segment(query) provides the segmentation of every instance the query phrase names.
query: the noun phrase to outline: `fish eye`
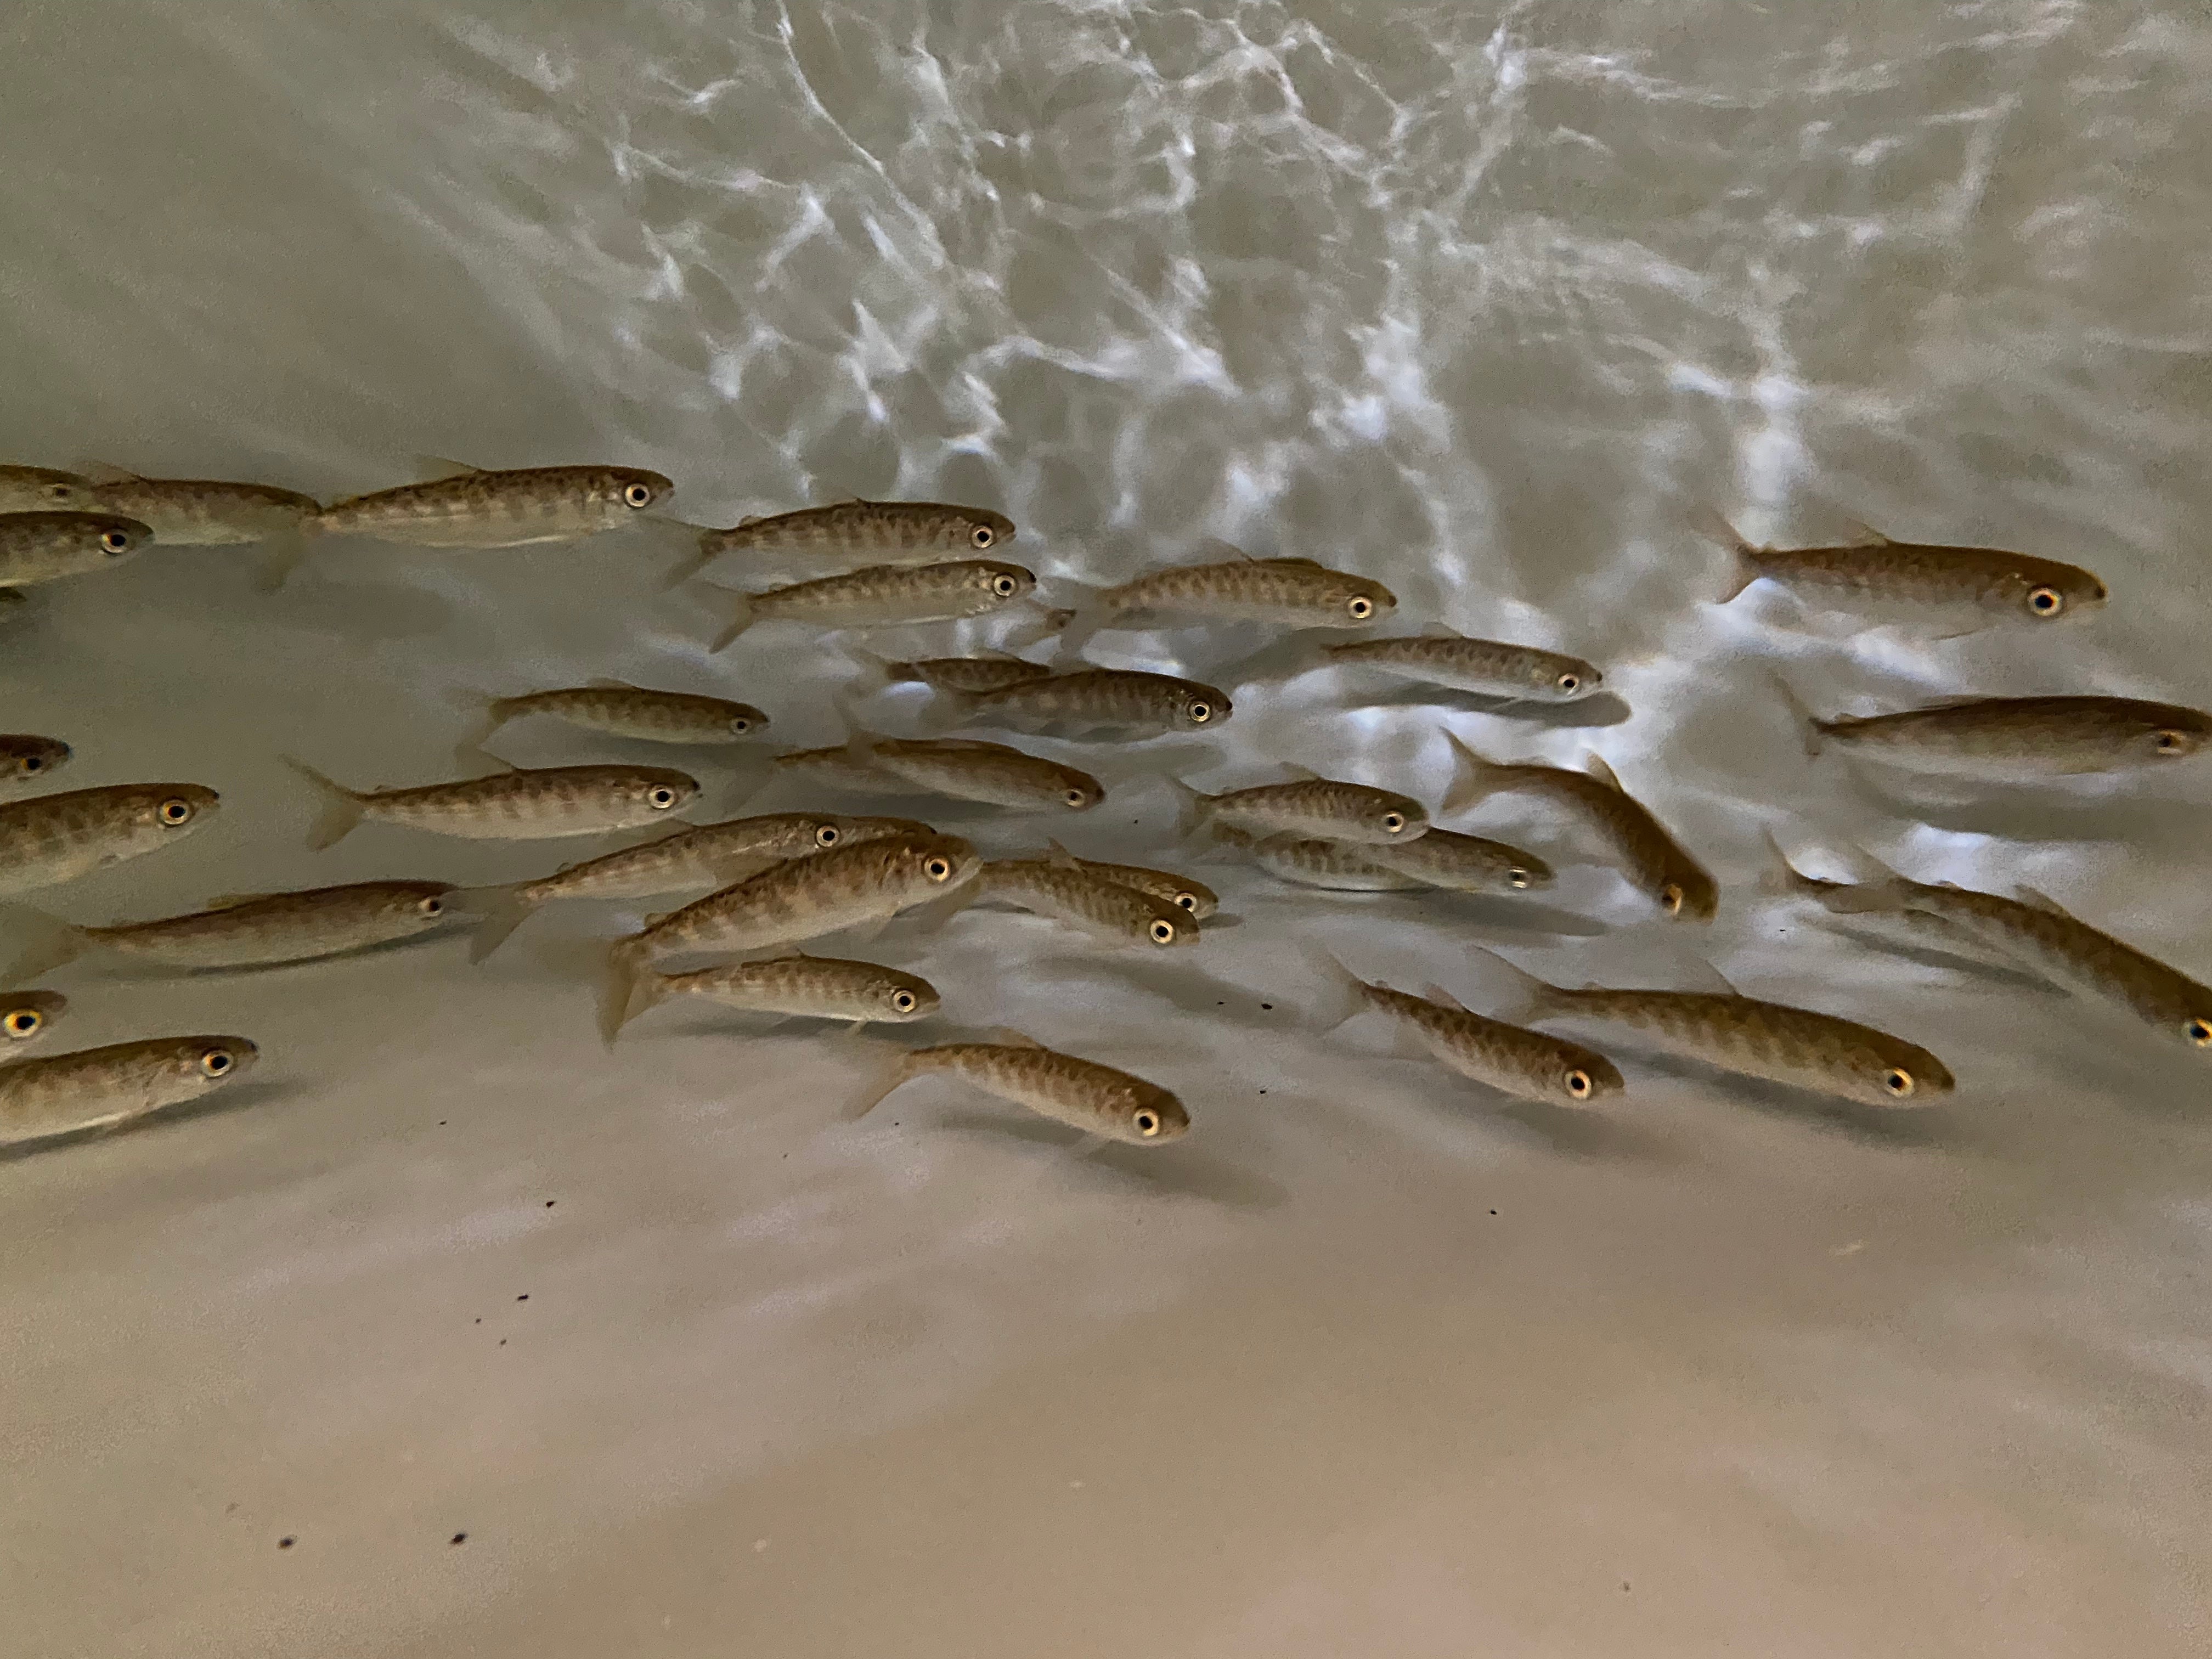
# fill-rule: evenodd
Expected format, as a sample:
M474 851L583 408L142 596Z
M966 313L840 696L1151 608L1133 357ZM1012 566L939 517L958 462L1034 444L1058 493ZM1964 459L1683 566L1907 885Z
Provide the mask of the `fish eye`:
M2185 1027L2185 1034L2193 1045L2201 1048L2212 1047L2212 1022L2200 1018L2190 1020Z
M171 798L161 802L157 809L157 817L161 823L173 827L186 823L194 816L194 809L191 802L180 798Z
M648 793L647 798L648 805L657 810L665 810L676 805L678 799L678 791L667 786L655 786Z
M1525 890L1530 884L1532 878L1529 872L1516 866L1506 872L1508 884L1516 890Z
M1571 695L1580 689L1581 684L1579 676L1569 671L1559 675L1555 682L1558 690Z
M1155 944L1164 945L1173 943L1177 936L1175 924L1165 919L1157 919L1148 927L1148 935Z
M198 1066L203 1073L210 1078L220 1078L232 1069L235 1062L234 1058L227 1049L211 1048L203 1052L199 1057Z
M841 838L841 832L836 826L825 823L817 826L814 831L813 839L818 847L825 848L836 846Z
M1385 813L1381 820L1381 826L1388 834L1394 835L1399 834L1406 828L1407 820L1404 815L1395 811Z
M1084 791L1072 787L1064 793L1063 799L1066 804L1071 808L1080 809L1088 804L1088 798Z
M1002 574L994 577L991 585L992 592L1001 598L1010 598L1016 592L1018 585L1013 577Z
M949 860L941 856L933 856L924 865L924 872L928 879L933 882L942 882L949 879L952 872L952 866Z
M131 545L131 538L124 531L111 529L102 533L100 538L100 545L111 554L119 554L128 551Z
M1893 1068L1884 1073L1881 1080L1883 1088L1893 1097L1902 1098L1909 1097L1915 1091L1916 1081L1911 1073L1900 1068Z
M622 493L622 498L626 504L635 509L641 509L650 505L653 498L652 489L641 483L632 483L624 488Z
M1159 1115L1150 1109L1138 1110L1132 1120L1133 1127L1139 1136L1148 1139L1157 1137L1162 1127Z
M1188 911L1194 913L1198 906L1198 899L1196 894L1188 891L1176 893L1173 901L1176 906Z
M904 989L901 989L894 993L890 1000L891 1006L895 1011L902 1013L914 1012L918 1006L917 1000L912 992Z
M1212 712L1210 704L1203 702L1194 702L1189 705L1187 712L1188 717L1193 724L1204 724L1212 719Z
M26 775L34 775L43 769L45 763L43 757L34 755L22 757L20 762L20 770Z
M1580 1067L1567 1072L1565 1081L1567 1091L1574 1099L1582 1100L1589 1097L1594 1085L1590 1075Z
M1686 896L1680 886L1671 883L1662 887L1657 896L1662 909L1669 915L1680 915Z
M2161 756L2173 756L2186 753L2190 745L2187 734L2179 731L2168 729L2156 732L2154 742L2156 751Z
M2064 606L2063 595L2046 585L2033 589L2027 597L2027 605L2031 611L2039 617L2055 617L2062 611Z
M50 498L58 502L65 502L72 500L75 493L73 487L65 483L56 483L50 487Z
M743 735L750 729L750 720L745 716L732 716L730 721L730 728L733 734Z
M978 550L987 550L995 543L996 533L989 526L977 525L971 530L969 539L972 546Z
M426 917L435 917L443 914L444 902L441 897L434 896L426 897L420 901L416 908L421 915Z
M1373 602L1364 596L1355 596L1348 601L1346 608L1348 613L1354 620L1365 621L1373 616L1375 609Z
M45 1024L45 1014L34 1008L24 1007L11 1011L5 1016L4 1027L9 1036L19 1040L27 1039L35 1035Z

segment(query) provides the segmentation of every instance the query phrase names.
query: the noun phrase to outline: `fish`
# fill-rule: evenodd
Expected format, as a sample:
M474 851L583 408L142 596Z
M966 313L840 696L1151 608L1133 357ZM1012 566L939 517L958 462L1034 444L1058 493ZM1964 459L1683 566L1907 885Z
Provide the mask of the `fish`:
M898 739L856 732L843 745L777 755L771 764L787 772L811 774L847 787L935 795L1025 811L1089 811L1103 802L1106 790L1097 779L1075 769L1001 744L960 738Z
M1257 559L1223 543L1210 543L1209 549L1230 556L1213 562L1160 568L1089 596L1062 636L1063 653L1072 654L1091 633L1110 629L1145 628L1165 623L1188 623L1246 622L1296 628L1358 629L1389 617L1397 606L1395 594L1382 584L1300 557Z
M1623 1091L1625 1082L1617 1067L1602 1054L1552 1036L1468 1011L1447 990L1431 984L1424 997L1359 978L1325 950L1308 946L1305 953L1334 994L1333 1006L1324 1015L1332 1028L1366 1009L1379 1010L1409 1029L1442 1063L1463 1077L1516 1097L1562 1107L1582 1108Z
M89 479L75 472L27 465L0 465L0 514L88 509L93 504L94 488Z
M485 916L471 944L471 960L482 962L536 908L555 900L637 899L659 896L693 888L720 888L786 860L837 847L891 837L934 835L927 824L905 818L853 817L817 812L793 812L756 816L698 826L685 825L653 840L570 865L543 878L467 891L461 900Z
M1293 781L1246 787L1208 797L1175 777L1168 780L1182 801L1186 828L1241 829L1261 836L1281 835L1374 845L1410 842L1425 835L1430 827L1425 808L1409 797L1368 786L1323 778L1303 768L1292 767Z
M1588 696L1603 684L1601 670L1580 658L1522 645L1470 638L1438 627L1416 636L1328 643L1320 648L1333 663L1368 666L1422 683L1495 697L1562 704Z
M1291 835L1257 836L1237 830L1216 830L1218 837L1248 848L1259 866L1282 879L1329 890L1372 892L1425 890L1431 885L1419 878L1387 868L1367 857L1369 846Z
M107 866L155 852L204 827L220 808L216 791L187 782L111 786L32 798L0 805L0 896L11 896L65 882Z
M720 653L755 624L764 621L794 620L827 629L872 628L964 619L999 611L1030 595L1036 586L1035 574L1020 566L977 558L909 567L882 564L756 592L745 592L710 584L736 602L732 620L711 643L710 650Z
M1021 908L1054 918L1116 943L1145 943L1161 947L1196 944L1200 933L1196 917L1174 902L1095 873L1060 848L1046 858L994 860L984 863L978 884L979 897L1002 899Z
M980 870L982 860L971 844L958 837L933 834L889 836L780 863L647 923L611 946L600 1010L601 1033L610 1042L632 1004L641 972L656 960L672 954L710 951L747 952L781 948L865 924L881 923L902 910L961 895Z
M20 787L33 784L64 767L73 756L70 744L58 739L32 734L0 734L0 787L13 786Z
M1017 536L1012 520L988 508L920 501L851 501L744 520L729 529L701 529L697 568L727 551L813 560L855 557L878 566L926 562L988 552Z
M1836 1015L1747 998L1734 989L1711 992L1589 987L1571 990L1538 979L1492 952L1469 946L1510 975L1517 1005L1527 1018L1538 1020L1571 1016L1627 1025L1676 1054L1741 1074L1876 1106L1923 1105L1954 1090L1954 1074L1934 1054L1911 1042ZM1727 980L1709 969L1721 986Z
M111 514L85 511L40 511L0 515L0 587L21 587L110 568L129 560L152 541L153 531L143 522Z
M67 1011L68 1000L60 993L40 989L0 990L0 1060L21 1052L47 1033Z
M757 735L769 726L769 716L753 706L705 695L647 689L615 679L594 678L586 685L501 697L464 691L455 698L482 714L480 726L456 751L464 763L507 722L541 714L582 728L627 738L681 744L719 744Z
M2212 988L2071 915L2055 900L2033 888L2021 887L2017 899L1946 884L1924 884L1892 871L1858 848L1852 852L1877 873L1874 880L1844 884L1807 876L1796 870L1769 835L1783 889L1814 897L1835 914L1905 913L1936 919L1949 932L2007 958L2037 969L2047 979L2124 1007L2160 1035L2212 1054Z
M1364 846L1359 850L1372 865L1410 877L1430 888L1478 893L1542 890L1554 884L1555 872L1543 860L1507 843L1431 827L1426 833L1409 843Z
M188 1036L145 1039L18 1061L0 1067L0 1144L11 1144L114 1125L194 1100L247 1073L258 1057L258 1046L244 1037L228 1036Z
M794 951L766 958L679 974L648 973L641 978L636 994L624 1015L624 1024L674 996L702 997L744 1012L848 1021L856 1031L870 1023L907 1023L932 1017L942 1005L939 993L925 978L865 961L813 957Z
M1669 917L1701 923L1710 922L1717 912L1718 888L1713 878L1646 809L1631 797L1601 757L1587 754L1584 773L1533 763L1502 764L1480 756L1454 733L1446 732L1455 762L1455 780L1444 801L1447 812L1458 812L1495 793L1510 791L1530 793L1574 811L1595 830L1620 860L1631 881Z
M319 959L407 939L438 927L447 920L450 883L402 880L370 882L283 893L220 897L201 910L139 923L88 927L20 908L15 914L34 937L9 971L9 977L36 977L91 950L104 950L178 969L196 969L258 966Z
M583 465L486 471L452 462L436 462L437 474L422 481L333 502L306 522L307 531L322 537L368 536L388 542L429 547L495 549L579 538L623 527L667 499L676 486L657 471L609 465Z
M1717 513L1704 510L1693 519L1701 533L1732 550L1735 559L1734 580L1717 602L1725 605L1759 579L1771 579L1802 599L1850 608L1869 605L1973 607L1994 622L2047 622L2082 614L2106 603L2106 585L2086 568L1998 549L1898 542L1863 526L1862 539L1849 544L1786 550L1756 547Z
M938 696L951 724L985 723L1035 731L1062 726L1079 732L1105 728L1146 735L1213 727L1225 721L1233 711L1230 697L1218 689L1194 681L1139 671L1086 668L1025 680L993 690L976 692L939 690Z
M305 554L307 528L324 509L318 500L296 491L256 483L204 479L151 478L104 465L96 468L89 497L99 511L121 515L149 526L155 545L236 545L265 541L276 549L261 582L265 592L281 586Z
M994 1043L955 1043L905 1053L852 1115L863 1116L892 1091L919 1076L945 1073L1038 1115L1112 1140L1135 1145L1158 1145L1181 1138L1190 1128L1188 1111L1173 1093L1133 1075L1049 1048L1018 1032L1002 1030Z
M1777 681L1800 726L1808 755L1818 755L1828 744L1914 772L1956 772L2030 777L2080 775L2155 765L2194 756L2212 736L2212 714L2176 705L2097 695L1951 699L1914 709L1870 716L1822 719L1811 715L1785 684Z
M1047 677L1054 672L1051 667L998 652L975 657L961 657L896 662L862 650L854 653L872 666L887 681L920 681L939 691L985 693Z
M1218 896L1201 884L1176 872L1077 858L1054 840L1047 843L1053 855L1070 857L1081 868L1121 885L1132 887L1166 902L1202 921L1218 912Z
M472 840L535 840L605 833L672 817L697 799L700 786L686 774L658 768L602 764L509 770L448 783L362 792L348 788L290 756L281 757L322 796L322 811L307 837L310 850L323 850L340 842L365 819L402 825Z

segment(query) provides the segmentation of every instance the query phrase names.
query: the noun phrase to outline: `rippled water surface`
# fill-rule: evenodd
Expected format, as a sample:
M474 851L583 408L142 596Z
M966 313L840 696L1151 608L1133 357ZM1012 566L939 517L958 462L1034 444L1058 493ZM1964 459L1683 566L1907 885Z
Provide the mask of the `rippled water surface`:
M1237 702L1218 737L1108 751L1109 805L1064 823L947 813L994 854L1061 834L1085 855L1176 860L1170 769L1211 787L1276 780L1287 762L1442 799L1448 727L1489 754L1568 764L1596 750L1723 879L1711 933L1664 927L1571 832L1500 799L1464 825L1524 836L1563 869L1538 903L1311 894L1209 862L1233 921L1165 966L994 911L877 942L947 994L933 1038L1007 1025L1174 1087L1198 1125L1178 1146L1072 1157L1065 1133L933 1083L853 1126L838 1111L887 1065L888 1039L670 1009L601 1050L580 958L630 917L609 906L541 916L481 969L454 939L312 967L173 981L68 968L70 1047L177 1030L249 1034L261 1066L206 1114L0 1164L1 1595L9 1655L1316 1655L2188 1654L2205 1643L2212 1090L2196 1056L2095 1006L1835 931L1759 890L1763 828L1984 888L2025 884L2203 975L2209 763L2059 790L1936 787L1805 757L1773 673L1823 710L1888 708L1946 694L2098 690L2203 705L2212 401L2212 29L2199 9L2127 3L1403 5L136 4L20 5L0 35L0 459L269 480L333 498L406 480L426 453L496 467L606 459L671 474L681 516L708 524L860 495L993 505L1054 604L1220 539L1386 580L1399 618L1568 649L1607 666L1607 696L1536 719L1333 670L1255 630L1102 635L1098 659L1216 678ZM758 702L783 744L836 741L842 691L872 726L911 731L921 707L801 628L763 628L710 657L727 602L667 580L685 538L665 525L574 545L458 555L331 543L273 597L250 550L170 550L44 592L0 634L1 726L70 739L69 785L191 778L222 791L221 819L173 851L36 897L78 921L167 914L220 894L386 876L514 879L574 854L368 829L317 855L292 753L357 785L447 777L469 696L611 675ZM1371 1019L1322 1032L1310 941L1397 985L1493 994L1473 945L1504 946L1554 978L1741 988L1846 1012L1939 1049L1960 1091L1910 1115L1836 1108L1619 1046L1630 1093L1584 1115L1507 1104L1393 1047ZM1729 557L1689 526L1701 504L1784 544L1856 532L2011 546L2095 568L2114 598L2094 617L1946 640L1813 625L1766 586L1719 610ZM641 746L519 726L501 744L523 763L650 757ZM995 622L881 635L894 656L1001 641Z

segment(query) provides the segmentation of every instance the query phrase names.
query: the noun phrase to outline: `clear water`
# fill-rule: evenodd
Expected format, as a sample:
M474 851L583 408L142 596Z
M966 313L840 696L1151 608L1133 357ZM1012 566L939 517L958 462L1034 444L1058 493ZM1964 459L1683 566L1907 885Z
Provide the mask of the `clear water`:
M359 491L404 481L423 451L496 466L606 459L662 469L702 522L856 495L972 499L1007 510L1047 585L1113 580L1219 537L1385 579L1407 617L1574 649L1609 666L1603 726L1497 718L1327 674L1244 684L1219 742L1170 756L1203 782L1268 781L1284 760L1440 797L1445 723L1487 750L1565 762L1594 747L1723 875L1728 902L1710 936L1656 927L1601 866L1576 864L1546 909L1310 896L1209 865L1237 921L1167 970L1003 915L883 941L948 993L944 1031L1008 1024L1176 1087L1199 1127L1175 1148L1073 1159L1061 1135L933 1084L854 1127L836 1110L884 1063L881 1042L672 1010L602 1052L571 946L619 915L545 916L481 970L453 943L261 975L159 982L70 969L69 1047L171 1030L239 1030L264 1049L233 1109L0 1165L1 1648L12 1654L1608 1655L2202 1652L2208 1504L2207 1085L2188 1056L2095 1007L1839 938L1757 893L1762 823L1983 886L2024 881L2201 975L2203 769L2073 791L1905 791L1803 757L1766 675L1778 664L1821 707L1877 708L1945 691L2112 690L2202 704L2212 347L2212 30L2199 10L2135 3L1273 5L132 4L19 6L0 55L0 456ZM78 920L162 914L210 895L386 875L514 877L569 855L368 830L317 856L289 752L360 784L447 776L459 695L613 674L748 697L791 743L830 740L851 659L783 629L711 660L712 595L659 590L679 537L643 533L578 546L454 556L331 547L279 596L253 591L252 551L185 550L52 591L4 635L5 727L67 736L73 785L175 776L219 787L223 817L194 841L46 898ZM1881 1120L1624 1053L1633 1094L1589 1117L1505 1106L1355 1025L1322 1035L1300 939L1401 984L1481 992L1478 942L1559 975L1692 984L1703 954L1748 990L1844 1011L1937 1047L1962 1082L1943 1107ZM1785 542L1849 529L2010 545L2093 565L2116 598L2081 625L1929 643L1802 632L1765 592L1717 611L1727 557L1684 526L1700 501ZM1136 753L1109 760L1115 804L1062 830L1085 854L1168 859L1173 802ZM1223 673L1260 638L1118 635L1105 659ZM514 759L632 757L557 732L515 731ZM1035 844L1039 825L985 820L994 851Z

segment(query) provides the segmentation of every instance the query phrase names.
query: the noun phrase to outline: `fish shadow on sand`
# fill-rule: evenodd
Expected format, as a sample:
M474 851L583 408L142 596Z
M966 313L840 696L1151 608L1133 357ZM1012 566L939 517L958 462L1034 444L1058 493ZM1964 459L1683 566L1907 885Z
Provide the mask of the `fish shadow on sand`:
M217 1089L197 1099L132 1117L118 1123L64 1130L53 1134L0 1145L0 1165L58 1149L161 1128L244 1109L252 1109L301 1092L297 1085L276 1078L239 1084L228 1089Z
M1933 944L1899 938L1876 927L1852 927L1832 921L1822 924L1824 931L1893 957L2011 989L2036 992L2049 996L2065 997L2065 989L2026 969L1948 950Z
M977 1112L953 1112L935 1119L935 1127L942 1130L1013 1140L1058 1152L1058 1166L1074 1178L1104 1172L1115 1187L1131 1188L1150 1194L1187 1196L1240 1210L1265 1211L1288 1201L1289 1191L1275 1182L1180 1144L1152 1148L1111 1143L1088 1153L1078 1152L1081 1133L1065 1125Z
M1316 888L1287 881L1279 884L1282 894L1310 894L1324 902L1342 902L1347 912L1356 908L1388 914L1396 921L1462 927L1516 939L1595 938L1616 931L1602 921L1524 898L1437 889L1374 892ZM1208 921L1202 928L1217 925Z
M260 978L298 970L325 969L334 962L386 957L466 939L471 917L457 918L458 925L444 927L412 936L291 961L217 966L165 966L155 963L111 957L100 961L102 979L119 983Z
M261 599L280 622L311 632L356 642L422 638L447 632L460 615L453 600L404 580L395 570L385 582L337 581L317 572L310 562L295 572L281 591Z
M1893 1150L1940 1152L1953 1150L1957 1139L1939 1101L1924 1107L1880 1108L1663 1055L1631 1051L1612 1056L1625 1064L1632 1091L1636 1073L1650 1073L1676 1081L1726 1105L1741 1107L1873 1146Z
M2201 801L2153 796L2122 787L2108 793L2083 794L2063 781L2045 786L1954 778L1932 779L1854 763L1844 769L1861 802L1887 817L1903 818L1954 834L1982 836L2023 842L2125 842L2132 857L2145 858L2159 853L2193 856L2203 848L2205 809Z
M1508 1096L1496 1097L1491 1114L1513 1126L1556 1154L1585 1161L1674 1164L1683 1162L1680 1146L1671 1139L1623 1120L1620 1112L1635 1110L1628 1095L1610 1097L1593 1109L1578 1109L1554 1106Z

